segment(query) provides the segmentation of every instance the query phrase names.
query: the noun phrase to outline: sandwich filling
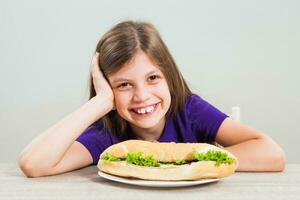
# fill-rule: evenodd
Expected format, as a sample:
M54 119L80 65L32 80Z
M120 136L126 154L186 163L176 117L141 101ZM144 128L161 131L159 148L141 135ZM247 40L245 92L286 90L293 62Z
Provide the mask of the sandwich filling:
M231 157L226 153L221 151L215 150L209 150L206 152L199 152L195 150L194 150L193 154L195 159L190 161L183 160L179 160L174 162L165 162L156 160L152 155L146 155L142 152L138 152L128 153L127 154L125 158L119 158L112 155L108 153L105 154L101 159L105 161L111 161L115 162L120 161L125 161L130 164L133 164L141 166L154 167L159 167L162 165L180 165L189 164L193 162L204 161L215 161L215 166L218 166L222 164L231 164L236 163L235 159Z

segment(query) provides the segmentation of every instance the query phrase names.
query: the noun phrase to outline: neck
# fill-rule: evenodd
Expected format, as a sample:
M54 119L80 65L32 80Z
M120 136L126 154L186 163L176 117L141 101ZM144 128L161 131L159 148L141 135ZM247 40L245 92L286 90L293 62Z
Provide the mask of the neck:
M149 141L153 142L154 141L158 141L161 136L162 135L165 124L165 118L162 118L158 124L153 127L149 128L142 128L132 125L131 124L131 128L134 134L136 135L137 139Z

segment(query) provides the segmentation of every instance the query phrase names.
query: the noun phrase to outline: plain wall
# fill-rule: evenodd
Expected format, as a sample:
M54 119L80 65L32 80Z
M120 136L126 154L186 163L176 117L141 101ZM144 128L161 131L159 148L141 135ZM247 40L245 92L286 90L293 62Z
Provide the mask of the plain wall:
M193 90L228 115L232 106L241 106L241 122L264 132L271 137L285 150L289 163L300 163L299 150L300 130L298 126L300 117L299 67L300 61L300 2L289 0L217 1L161 1L157 0L147 1L136 0L132 1L70 1L51 0L47 1L29 0L25 1L1 0L0 5L0 152L0 162L15 162L19 153L33 138L87 101L88 91L88 74L90 61L97 42L108 29L118 22L129 19L150 21L156 26L170 50L184 76Z

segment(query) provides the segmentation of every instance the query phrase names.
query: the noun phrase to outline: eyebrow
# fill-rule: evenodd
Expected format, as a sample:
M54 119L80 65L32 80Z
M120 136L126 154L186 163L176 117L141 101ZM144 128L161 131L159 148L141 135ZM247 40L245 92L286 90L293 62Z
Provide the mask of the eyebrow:
M112 82L115 83L123 81L130 81L130 79L120 78L117 79ZM155 70L153 70L149 72L145 75L145 77L149 76L151 74L159 72L156 68Z

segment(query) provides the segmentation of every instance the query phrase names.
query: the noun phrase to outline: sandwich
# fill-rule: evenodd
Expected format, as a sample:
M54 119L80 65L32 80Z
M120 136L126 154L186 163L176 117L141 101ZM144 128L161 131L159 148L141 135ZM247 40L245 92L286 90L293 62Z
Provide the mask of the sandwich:
M206 143L178 143L170 142L166 143L162 142L153 142L138 140L128 140L113 145L107 148L100 156L97 167L103 172L113 175L130 178L135 178L147 180L174 181L191 180L206 179L221 178L232 175L238 167L238 160L234 155L222 148Z

